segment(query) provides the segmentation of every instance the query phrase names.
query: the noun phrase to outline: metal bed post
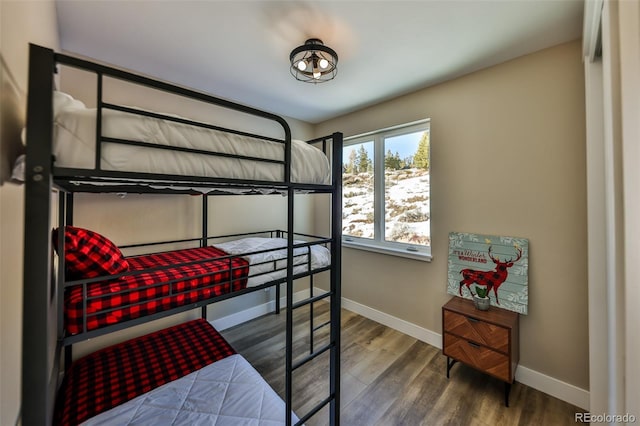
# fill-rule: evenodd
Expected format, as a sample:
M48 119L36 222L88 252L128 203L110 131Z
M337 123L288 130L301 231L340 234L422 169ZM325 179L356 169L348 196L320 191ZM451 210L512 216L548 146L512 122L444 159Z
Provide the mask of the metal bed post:
M74 215L74 195L72 192L68 192L65 197L66 201L65 216L65 220L64 224L73 226L74 221L73 219Z
M330 375L329 380L329 395L308 412L300 418L296 425L304 423L328 404L330 412L330 425L334 426L339 425L340 385L340 317L341 285L340 280L341 260L341 222L342 182L341 176L342 162L342 136L339 132L331 135L335 144L333 152L331 199L332 205L331 241L331 250L332 262L329 269L331 277L330 291L293 303L293 285L291 273L293 269L293 236L291 232L288 237L287 315L286 322L287 331L286 340L286 358L285 401L287 414L292 412L291 400L292 396L293 371L328 351ZM316 350L312 347L309 355L292 363L292 354L293 310L311 304L311 311L313 303L328 297L330 298L330 333L330 341L325 347ZM293 202L291 199L288 206L289 229L293 229ZM310 328L312 342L313 336L313 331L321 326ZM292 419L287 417L287 426L291 425ZM293 197L294 193L291 188L288 196ZM309 283L312 287L313 280Z
M286 339L285 374L285 404L286 426L291 426L293 409L292 404L293 364L292 348L293 344L293 257L294 252L293 248L294 240L294 196L295 192L291 182L291 133L288 124L285 128L285 156L284 179L287 185L287 265L286 294Z
M57 384L59 355L57 337L56 293L57 289L51 275L51 258L50 219L52 188L52 159L53 108L50 96L53 90L54 55L52 50L30 44L27 113L27 134L25 180L24 264L23 271L23 317L21 415L21 423L25 426L51 424Z
M103 73L100 71L96 71L97 82L96 89L97 91L96 96L97 101L96 110L95 153L95 168L98 173L101 169L101 158L103 138L102 137L102 121L103 99L102 95L103 91Z
M206 194L202 194L202 225L201 229L202 233L202 237L200 247L206 247L208 243L208 197Z
M330 366L330 392L333 396L330 408L330 425L339 426L340 422L340 339L341 313L341 263L342 203L342 157L343 153L342 146L342 133L333 133L332 138L332 198L331 239L332 237L331 252L332 262L330 284L331 288L330 305L331 324L330 333L333 344L330 355L331 359Z
M313 302L309 304L310 313L309 311L309 353L312 354L314 347L314 306ZM313 284L313 274L309 278L309 296L311 299L314 297ZM311 256L309 253L309 260Z
M202 247L206 247L208 240L208 197L205 193L202 196L202 226L201 224L202 237L200 245ZM201 308L201 317L206 320L207 318L207 305L203 305ZM232 279L232 274L229 278Z
M293 357L292 353L293 341L293 250L293 219L294 201L293 203L294 192L291 186L288 190L288 214L287 257L286 303L286 346L285 401L286 408L285 412L287 416L286 421L286 426L292 426L292 417L291 413L293 412L292 401L293 367Z
M57 250L59 254L64 253L64 230L67 225L73 225L74 207L74 196L72 192L65 193L60 191L59 195L58 240L58 246ZM58 296L58 332L59 340L64 339L64 286L61 284L65 282L66 273L65 258L61 254L58 258L58 285L60 289ZM69 368L73 359L73 355L72 344L64 346L64 367L65 371Z
M280 306L281 288L281 284L276 284L275 287L275 297L274 295L275 301L274 299L275 305L274 310L274 314L278 315L280 312L281 307ZM281 231L277 229L276 236L277 238L281 238Z

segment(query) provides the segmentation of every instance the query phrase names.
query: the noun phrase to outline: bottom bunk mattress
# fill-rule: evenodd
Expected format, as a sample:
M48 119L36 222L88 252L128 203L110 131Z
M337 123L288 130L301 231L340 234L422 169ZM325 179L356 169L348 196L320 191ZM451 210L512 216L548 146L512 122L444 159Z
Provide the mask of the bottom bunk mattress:
M250 263L247 286L251 287L284 278L287 272L287 250L288 240L284 238L246 237L212 245L230 255L241 256ZM309 271L314 271L330 265L331 261L331 255L329 249L320 244L314 244L302 247L295 247L293 251L293 275ZM304 240L294 240L294 246L305 244Z
M153 425L175 424L188 425L200 424L205 425L277 425L285 423L285 404L275 392L242 356L238 354L207 321L199 319L137 338L96 352L74 362L66 373L56 400L55 425L128 425L132 424Z
M285 425L285 403L243 356L236 354L216 362L177 380L164 385L84 422L85 426L96 425L201 425L234 426L245 425L268 426ZM294 415L292 423L298 421Z

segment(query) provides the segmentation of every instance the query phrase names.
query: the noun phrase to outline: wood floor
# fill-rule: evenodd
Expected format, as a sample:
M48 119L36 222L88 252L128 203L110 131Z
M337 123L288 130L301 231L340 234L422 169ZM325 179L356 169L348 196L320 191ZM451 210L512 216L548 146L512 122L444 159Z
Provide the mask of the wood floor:
M346 426L399 425L567 425L574 424L574 414L583 410L516 382L511 388L509 409L504 406L504 383L458 363L451 369L451 379L446 379L446 359L438 349L352 312L342 309L341 392L341 424ZM280 395L284 396L284 326L285 316L284 311L279 315L268 315L224 331L223 335L263 376ZM324 354L294 372L293 403L294 411L302 415L328 396L328 354ZM300 308L294 313L294 361L309 353L308 309ZM329 425L328 408L324 408L307 422L308 426ZM316 325L328 321L328 303L315 303ZM315 332L315 344L318 349L328 342L328 326Z

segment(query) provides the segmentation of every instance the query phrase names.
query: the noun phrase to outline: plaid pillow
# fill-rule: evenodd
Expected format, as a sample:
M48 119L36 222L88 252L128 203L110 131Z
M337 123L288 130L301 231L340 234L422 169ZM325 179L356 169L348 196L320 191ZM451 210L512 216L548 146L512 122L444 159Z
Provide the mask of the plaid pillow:
M105 237L95 232L86 229L69 226L65 226L65 233L64 250L65 256L65 264L70 279L91 278L106 275L111 275L129 271L129 266L123 255L116 245ZM58 250L58 229L53 229L53 245L56 251Z

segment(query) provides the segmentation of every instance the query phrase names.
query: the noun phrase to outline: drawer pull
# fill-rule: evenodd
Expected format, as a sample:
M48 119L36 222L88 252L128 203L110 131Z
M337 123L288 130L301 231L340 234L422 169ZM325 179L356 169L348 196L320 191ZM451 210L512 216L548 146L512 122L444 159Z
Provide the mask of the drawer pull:
M475 318L469 317L466 318L471 322L476 323L479 321L479 320Z
M469 341L467 343L471 346L475 348L480 348L480 345L477 344Z

